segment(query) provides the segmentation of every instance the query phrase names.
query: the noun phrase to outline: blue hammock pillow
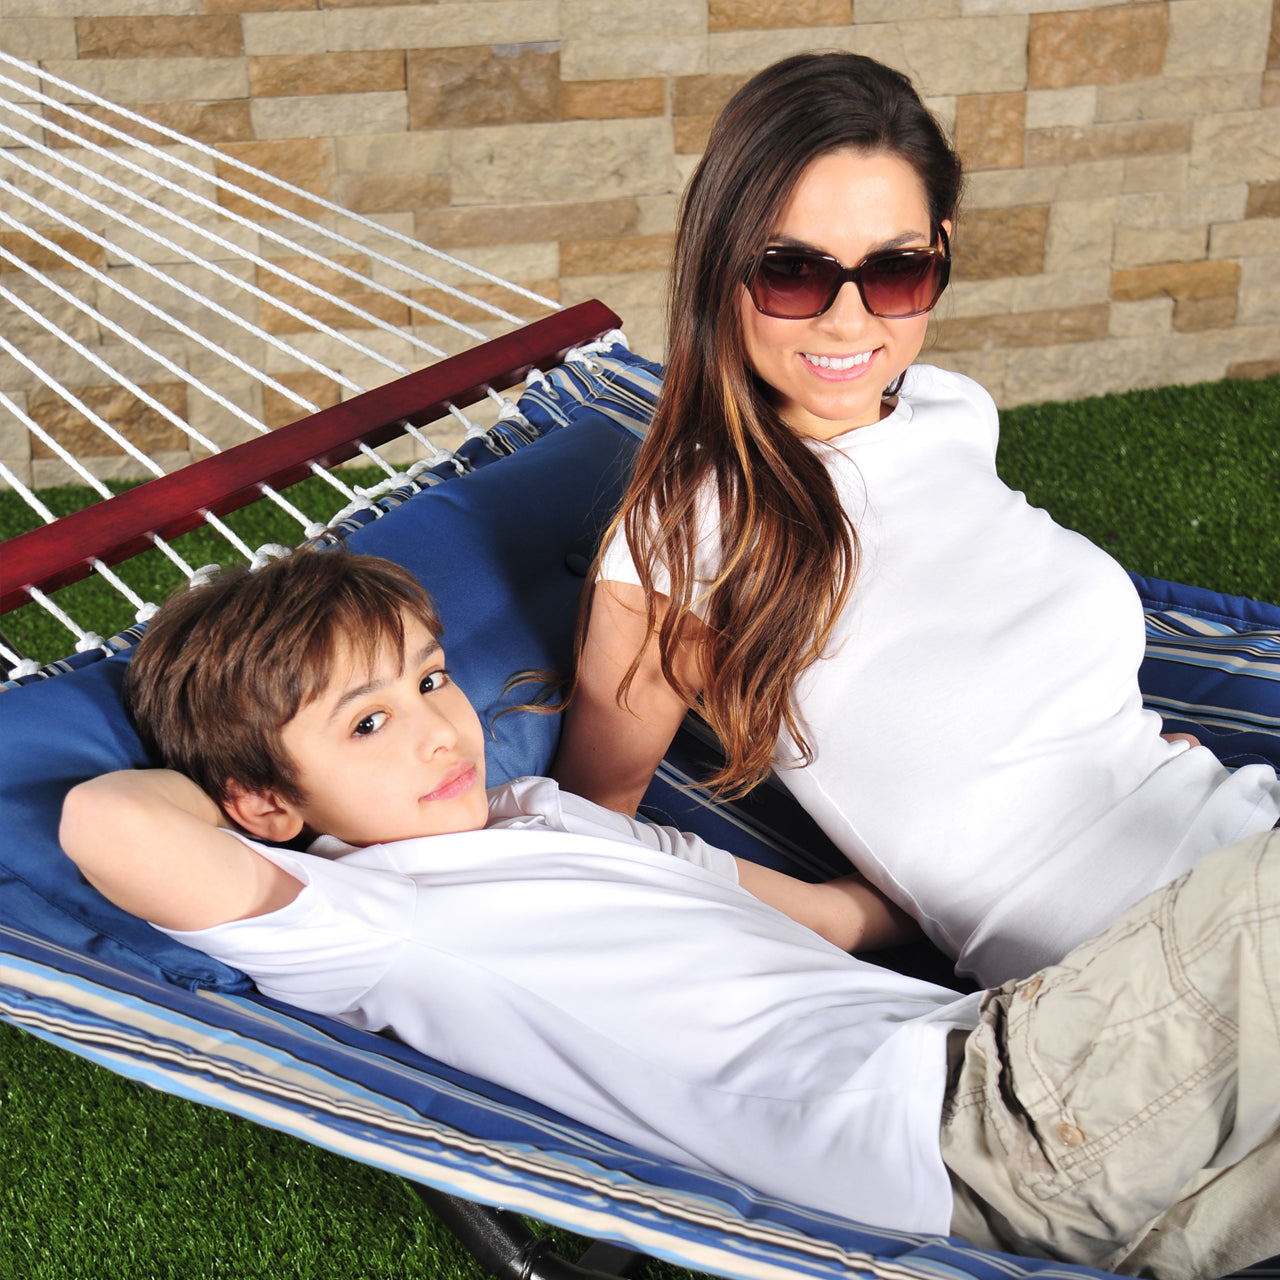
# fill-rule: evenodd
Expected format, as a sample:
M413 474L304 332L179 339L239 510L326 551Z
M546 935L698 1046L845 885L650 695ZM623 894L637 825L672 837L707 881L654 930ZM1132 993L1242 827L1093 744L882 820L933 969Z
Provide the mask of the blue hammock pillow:
M536 686L505 689L512 674L529 669L569 671L578 599L600 533L615 509L634 451L638 430L651 413L658 386L657 367L617 349L588 367L569 365L520 400L526 421L506 425L458 451L473 469L459 476L450 463L437 468L434 485L415 495L394 494L380 519L353 519L343 533L354 551L393 558L417 574L431 592L441 615L451 670L494 735L486 751L490 784L548 769L559 733L556 715L496 715L531 696ZM0 922L144 976L162 978L183 987L240 990L251 986L243 974L185 946L115 907L84 881L57 843L62 800L73 785L93 775L149 763L120 701L124 670L140 628L114 640L120 651L109 657L77 655L50 678L30 678L0 693Z

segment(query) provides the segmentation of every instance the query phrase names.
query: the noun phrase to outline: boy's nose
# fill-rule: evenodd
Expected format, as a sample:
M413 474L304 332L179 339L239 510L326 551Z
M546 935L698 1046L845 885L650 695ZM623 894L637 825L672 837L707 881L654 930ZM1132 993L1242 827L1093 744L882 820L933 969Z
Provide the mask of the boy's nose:
M419 750L424 757L428 757L440 751L449 750L456 744L458 737L457 729L450 718L430 706L424 706L419 723Z

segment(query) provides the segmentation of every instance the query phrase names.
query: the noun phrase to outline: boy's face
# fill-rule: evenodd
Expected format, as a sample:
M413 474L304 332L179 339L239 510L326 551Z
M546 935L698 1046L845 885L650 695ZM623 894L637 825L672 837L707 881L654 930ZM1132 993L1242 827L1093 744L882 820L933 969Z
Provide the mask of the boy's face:
M469 701L446 673L442 647L421 622L406 616L403 654L384 646L371 666L349 645L337 651L329 684L284 727L281 741L298 769L298 781L307 799L297 808L308 829L360 846L407 838L481 829L489 819L484 776L484 738L481 724Z

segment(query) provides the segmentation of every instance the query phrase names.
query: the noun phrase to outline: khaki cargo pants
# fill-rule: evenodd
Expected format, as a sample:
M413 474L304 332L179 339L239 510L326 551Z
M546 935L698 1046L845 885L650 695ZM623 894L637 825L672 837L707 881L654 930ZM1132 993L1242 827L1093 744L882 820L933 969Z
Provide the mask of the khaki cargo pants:
M942 1151L956 1193L952 1232L976 1244L1133 1274L1174 1278L1217 1277L1280 1252L1280 834L1280 829L1216 852L1179 880L1141 901L1101 935L1077 948L1060 964L986 995L978 1029L951 1035L951 1066L942 1127Z

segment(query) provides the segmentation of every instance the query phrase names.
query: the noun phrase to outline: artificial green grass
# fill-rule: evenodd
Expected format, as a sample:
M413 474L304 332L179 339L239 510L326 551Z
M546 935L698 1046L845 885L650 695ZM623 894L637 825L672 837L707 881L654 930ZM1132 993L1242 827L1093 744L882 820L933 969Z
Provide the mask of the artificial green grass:
M412 1275L467 1280L481 1273L398 1180L240 1120L132 1084L11 1028L0 1025L0 1280L70 1280L228 1277L245 1280L283 1276L375 1279ZM1280 603L1280 378L1145 391L1066 404L1024 407L1002 414L1001 473L1062 522L1083 531L1135 571ZM121 625L118 602L104 619L89 600L78 620L104 633ZM249 544L285 539L247 511ZM0 502L0 534L15 533L17 501L7 494ZM55 628L41 658L60 656L70 647ZM221 556L194 550L188 556L197 565ZM159 580L148 598L162 598L169 588ZM19 634L10 614L3 626L16 640Z

